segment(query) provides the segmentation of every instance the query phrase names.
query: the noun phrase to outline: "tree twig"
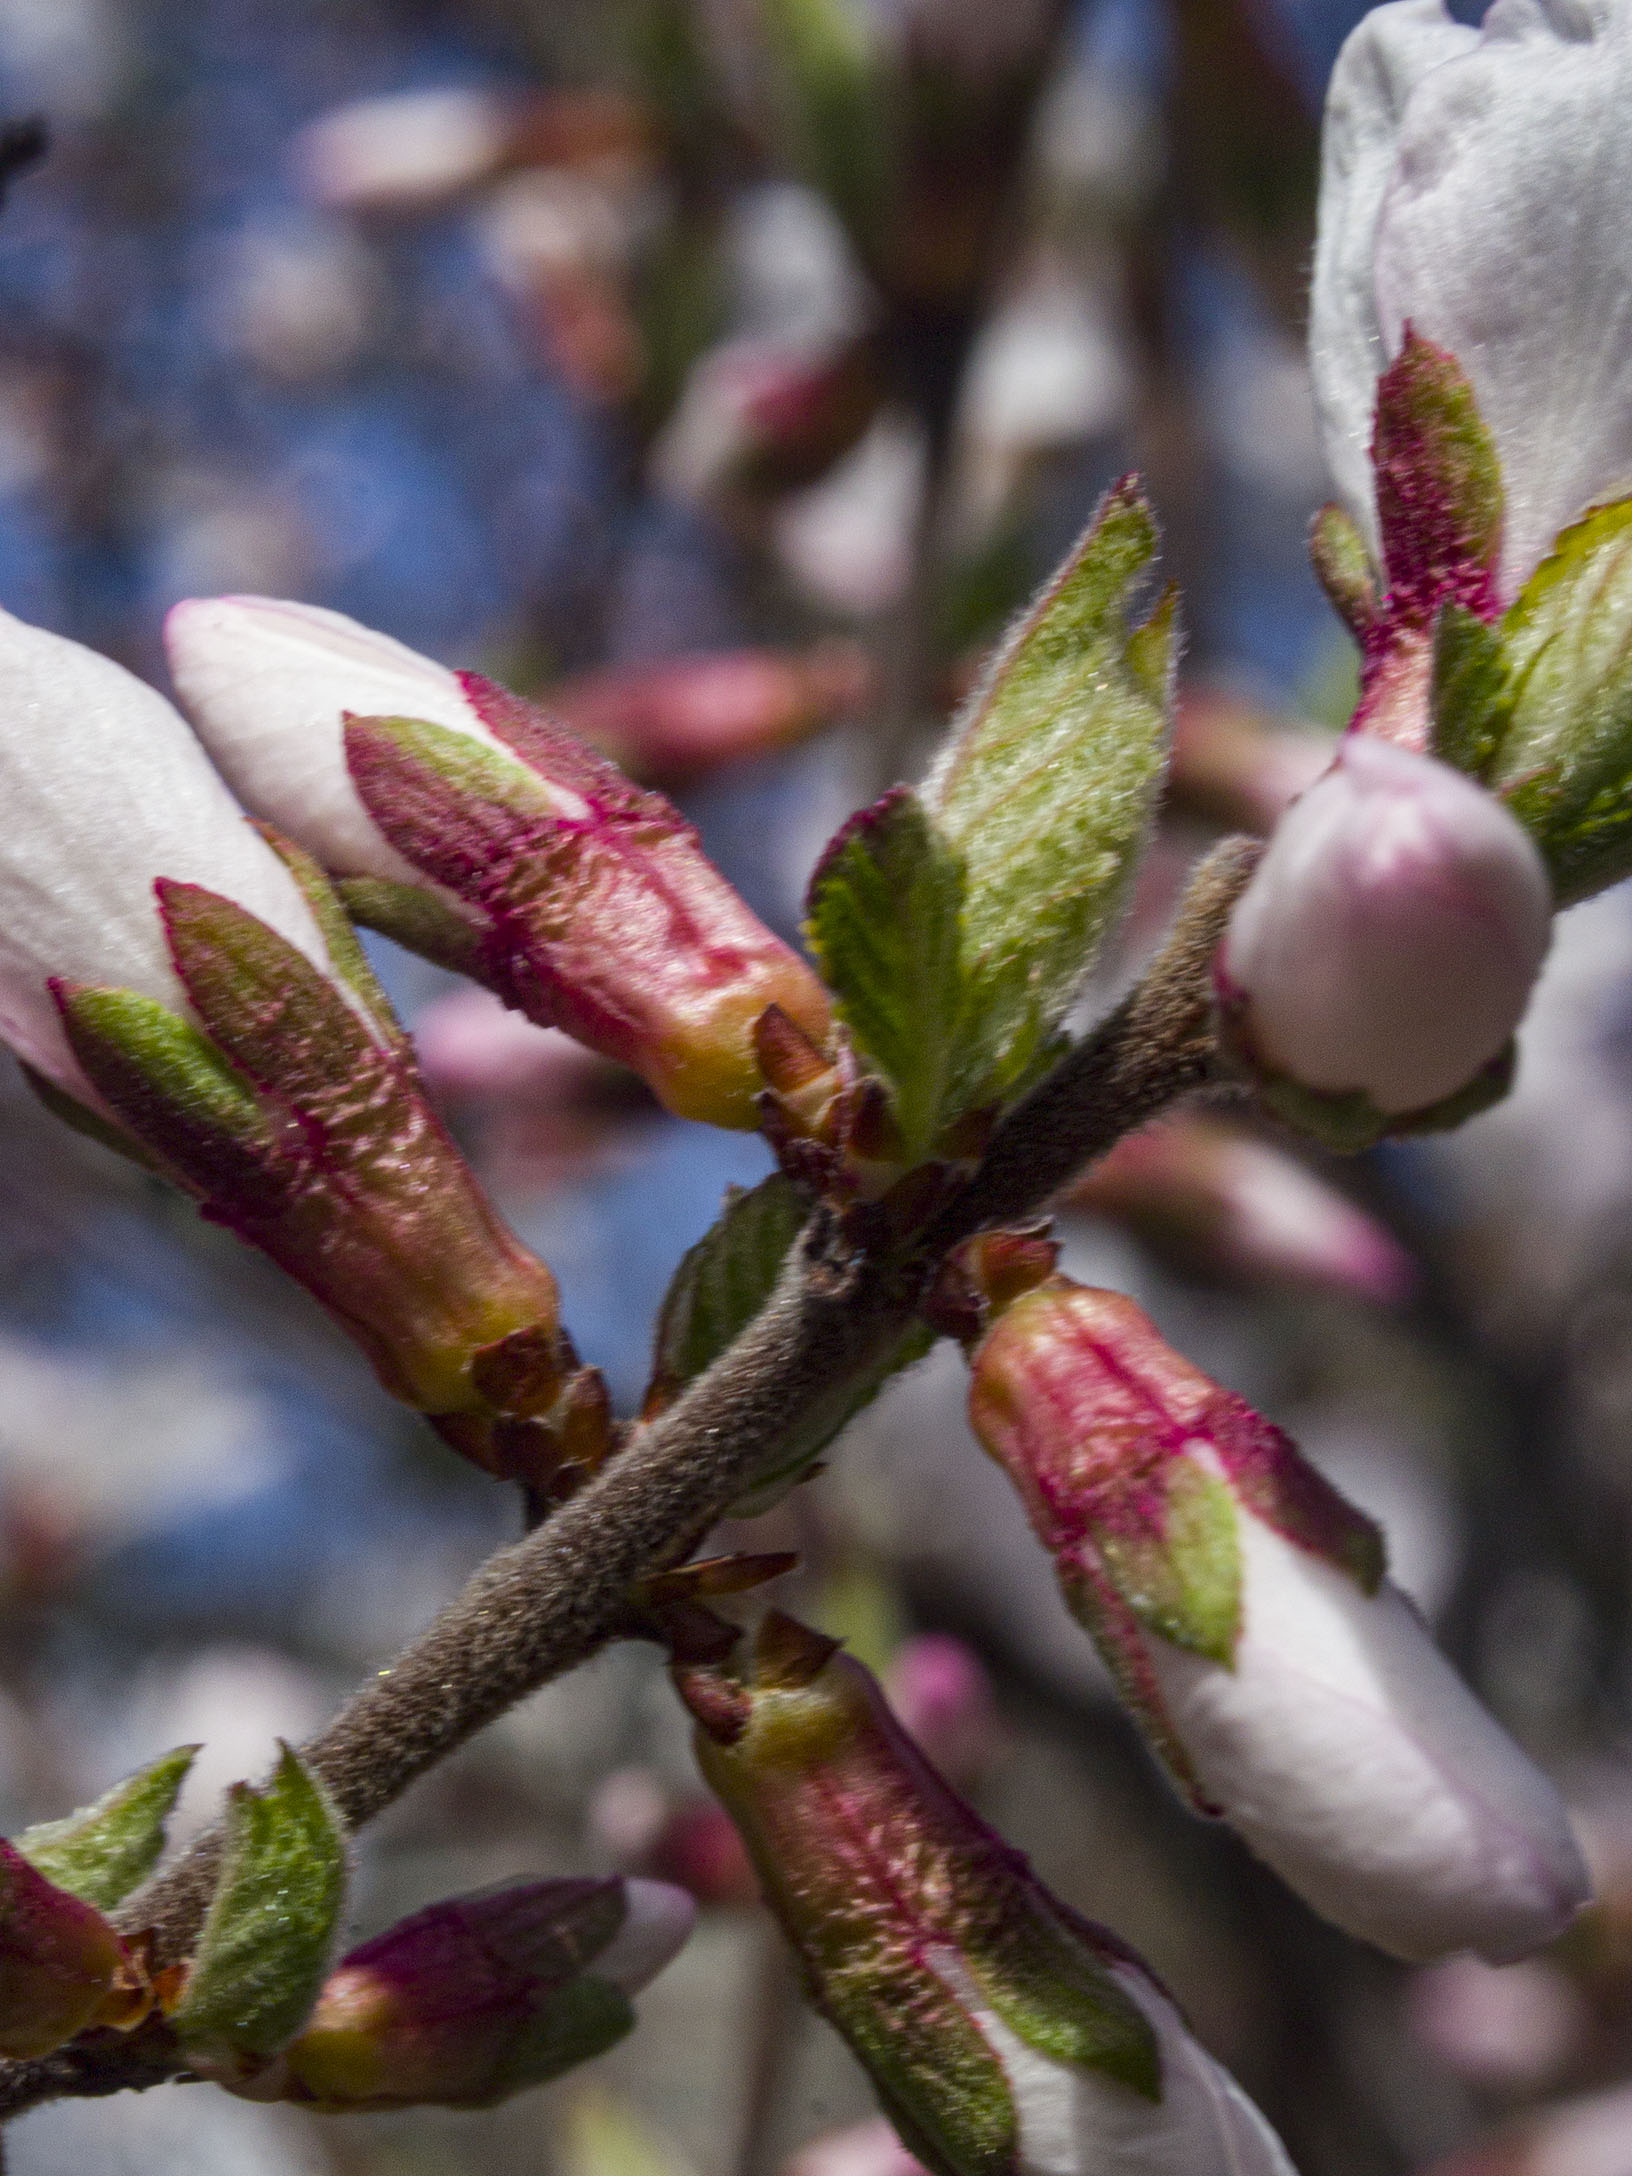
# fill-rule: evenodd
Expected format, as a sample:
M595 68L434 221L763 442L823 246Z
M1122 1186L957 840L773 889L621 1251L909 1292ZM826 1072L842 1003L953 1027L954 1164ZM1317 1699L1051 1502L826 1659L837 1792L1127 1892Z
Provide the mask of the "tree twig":
M843 1402L896 1345L946 1252L978 1228L1030 1218L1081 1168L1162 1107L1214 1078L1216 1055L1210 1028L1210 957L1260 849L1237 838L1218 847L1197 870L1168 940L1139 985L1001 1125L976 1176L901 1257L870 1257L848 1249L835 1217L818 1210L794 1249L771 1301L725 1354L587 1486L526 1538L495 1553L398 1661L358 1690L305 1752L353 1829L373 1818L465 1740L549 1680L590 1657L626 1627L626 1597L635 1580L685 1555L785 1441L791 1420ZM0 2120L46 2099L151 2084L182 2066L148 2031L122 2041L103 2033L36 2063L0 2063ZM220 1840L212 1829L128 1901L117 1917L127 1932L151 1928L153 1962L160 1967L189 1954L214 1883Z

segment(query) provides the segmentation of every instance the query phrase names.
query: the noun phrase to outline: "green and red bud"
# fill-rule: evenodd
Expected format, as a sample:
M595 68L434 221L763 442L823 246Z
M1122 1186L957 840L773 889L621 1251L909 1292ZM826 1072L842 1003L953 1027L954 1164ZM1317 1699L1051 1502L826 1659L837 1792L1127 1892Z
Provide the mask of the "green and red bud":
M131 990L52 984L72 1054L104 1104L164 1171L198 1199L205 1215L261 1249L313 1294L363 1348L389 1391L432 1416L457 1447L493 1472L542 1484L553 1456L540 1431L573 1369L552 1274L501 1223L425 1098L414 1061L331 898L321 910L337 959L327 975L267 924L220 894L160 878L157 911L192 1018ZM291 854L311 898L327 890L314 868Z
M753 1127L763 1081L753 1030L768 1006L779 1006L819 1046L830 1034L829 1002L812 971L761 923L704 855L695 832L662 797L643 791L558 725L480 675L455 675L333 613L252 598L178 605L167 624L173 671L200 733L248 803L301 841L336 875L371 880L356 909L408 943L447 948L519 1010L636 1069L672 1111L720 1125Z
M1198 1808L1222 1814L1272 1867L1331 1920L1395 1954L1422 1959L1469 1946L1501 1961L1556 1935L1587 1896L1587 1876L1556 1790L1466 1690L1405 1598L1384 1576L1382 1537L1273 1426L1174 1352L1131 1300L1048 1275L1027 1290L997 1289L982 1267L989 1240L964 1265L985 1300L986 1326L972 1333L970 1415L977 1437L1011 1477L1055 1566L1066 1601L1095 1640L1126 1701Z
M1072 2176L1129 2165L1179 2176L1287 2176L1288 2163L1262 2118L1189 2036L1172 2004L1129 1951L1066 1908L942 1780L895 1720L875 1679L826 1640L774 1612L765 1619L748 1666L678 1662L675 1681L697 1720L698 1761L740 1829L768 1903L798 1957L808 1997L848 2040L906 2145L938 2176L1013 2176L1032 2168Z
M481 1462L537 1480L535 1429L573 1363L559 1331L554 1279L500 1225L421 1093L411 1054L327 880L298 850L255 833L182 719L156 692L98 654L0 613L0 776L10 817L0 849L0 1034L27 1064L47 1101L73 1122L154 1163L194 1195L209 1215L264 1248L352 1331L396 1394L478 1433ZM521 1337L530 1357L524 1404L495 1406L476 1383L482 1356Z
M634 2023L629 1999L667 1964L688 1935L696 1911L688 1896L662 1883L612 1880L556 1880L504 1888L434 1904L349 1953L326 1982L310 2020L298 2038L245 2088L255 2098L292 2100L336 2112L430 2104L467 2108L488 2106L606 2050Z
M150 2006L147 1977L101 1912L43 1877L12 1844L0 1840L0 2056L19 2061L43 2056L91 2026L127 2027L138 2022Z

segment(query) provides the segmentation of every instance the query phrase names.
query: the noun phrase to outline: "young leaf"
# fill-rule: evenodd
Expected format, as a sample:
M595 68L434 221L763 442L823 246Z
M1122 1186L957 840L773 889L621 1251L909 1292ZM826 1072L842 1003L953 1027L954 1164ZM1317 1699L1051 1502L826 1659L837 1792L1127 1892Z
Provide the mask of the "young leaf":
M111 1910L148 1875L163 1848L166 1822L198 1748L195 1744L175 1749L112 1788L90 1806L60 1820L33 1826L16 1839L16 1847L39 1872L60 1888L103 1911Z
M963 982L960 955L963 878L959 857L939 834L912 789L899 786L845 824L827 848L810 882L806 934L857 1048L893 1089L893 1111L909 1165L930 1152L943 1121L960 1114L947 1109L947 1090L956 1070Z
M718 1357L768 1301L788 1251L808 1212L808 1200L786 1175L774 1173L751 1190L731 1189L719 1220L683 1256L663 1302L656 1333L653 1376L647 1402L649 1411L661 1409Z
M1583 898L1632 871L1632 498L1595 509L1565 530L1500 623L1513 718L1488 773L1488 782L1535 838L1548 864L1561 905Z
M1171 595L1163 598L1143 626L1129 630L1129 595L1149 573L1157 548L1156 525L1138 485L1129 479L1109 492L1080 544L1007 641L925 788L926 808L965 864L964 969L970 1010L949 1102L961 1109L1011 1091L1027 1072L1071 1002L1121 898L1145 836L1164 765L1176 640Z
M262 1789L236 1784L229 1795L222 1867L184 1992L170 2022L183 2046L211 2058L271 2057L297 2035L313 2006L332 1957L346 1886L346 1859L342 1827L325 1788L291 1748L284 1746L272 1777Z

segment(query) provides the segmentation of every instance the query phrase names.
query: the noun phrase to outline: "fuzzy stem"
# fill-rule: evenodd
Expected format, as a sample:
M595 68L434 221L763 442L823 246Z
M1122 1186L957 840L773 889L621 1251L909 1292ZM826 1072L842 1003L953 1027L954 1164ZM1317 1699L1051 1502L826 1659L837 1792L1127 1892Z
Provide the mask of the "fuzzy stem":
M1260 850L1251 840L1227 840L1198 867L1169 938L1138 986L1001 1125L973 1182L943 1210L904 1258L870 1258L848 1248L832 1215L818 1209L792 1253L770 1302L719 1360L542 1527L493 1555L398 1661L362 1686L304 1752L329 1786L349 1827L361 1827L478 1730L627 1630L626 1595L636 1579L684 1557L786 1439L791 1417L839 1400L894 1348L947 1251L979 1228L1033 1217L1077 1171L1158 1110L1216 1077L1210 1021L1210 959ZM0 2063L0 2120L46 2099L152 2084L183 2066L161 2034L149 2029L124 2039L103 2033L35 2063ZM152 1928L155 1965L189 1954L213 1886L220 1840L212 1829L130 1899L117 1916L126 1932Z

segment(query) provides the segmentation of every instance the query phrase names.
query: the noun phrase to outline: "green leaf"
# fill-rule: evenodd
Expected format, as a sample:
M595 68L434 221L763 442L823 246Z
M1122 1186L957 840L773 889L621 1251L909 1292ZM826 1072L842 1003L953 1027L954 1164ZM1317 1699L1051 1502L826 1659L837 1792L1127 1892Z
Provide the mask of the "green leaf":
M927 784L925 806L965 866L963 970L968 993L959 1071L947 1101L965 1109L1012 1092L1028 1073L1075 994L1119 905L1141 851L1164 769L1171 687L1177 647L1172 596L1164 596L1142 626L1129 629L1129 596L1150 573L1157 547L1156 525L1139 488L1129 480L1108 494L1084 538L1007 641Z
M1484 781L1511 725L1513 702L1501 635L1468 609L1453 603L1444 608L1436 625L1431 696L1431 753L1477 780Z
M775 1173L750 1191L730 1190L721 1218L684 1256L672 1280L659 1317L653 1375L645 1404L648 1414L663 1408L734 1341L766 1304L809 1209L808 1197L784 1174ZM814 1462L856 1414L868 1405L891 1376L925 1356L936 1336L923 1322L914 1322L887 1356L862 1383L812 1400L801 1412L800 1425L783 1440L773 1461L756 1474L731 1511L747 1517L769 1507L809 1472Z
M183 2046L211 2057L270 2057L290 2042L304 2025L330 1965L346 1887L346 1855L341 1823L324 1786L293 1750L285 1745L271 1779L263 1789L238 1783L229 1794L222 1868L180 2004L169 2021Z
M853 1970L826 1972L811 1999L845 2039L867 2071L881 2104L909 2147L930 2169L959 2176L1011 2176L1018 2164L1017 2120L1012 2092L1003 2066L953 1990L909 1956L864 1950Z
M961 1114L948 1108L948 1092L958 1072L960 1014L964 992L961 959L962 870L959 857L935 829L911 788L898 787L850 821L833 839L813 874L807 905L806 934L859 1053L888 1083L908 1165L928 1155L944 1122Z
M751 1190L729 1189L721 1217L684 1255L672 1279L658 1318L648 1411L666 1405L729 1346L769 1299L789 1250L809 1211L808 1197L784 1174L774 1173Z
M78 987L59 989L58 999L69 1044L90 1082L170 1178L208 1196L236 1200L254 1200L278 1148L279 1129L251 1087L208 1038L189 1022L152 999L129 990Z
M115 1786L88 1807L60 1820L36 1825L15 1839L16 1847L48 1880L99 1910L109 1911L144 1879L158 1859L165 1841L165 1824L199 1747L187 1744L168 1753Z
M1564 531L1499 624L1511 701L1511 721L1489 771L1488 782L1531 833L1548 863L1559 904L1571 904L1632 872L1632 498L1596 509Z

